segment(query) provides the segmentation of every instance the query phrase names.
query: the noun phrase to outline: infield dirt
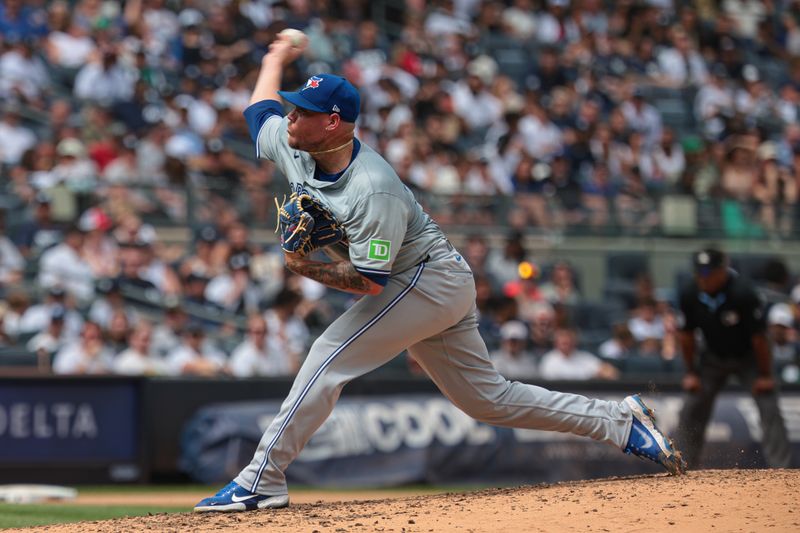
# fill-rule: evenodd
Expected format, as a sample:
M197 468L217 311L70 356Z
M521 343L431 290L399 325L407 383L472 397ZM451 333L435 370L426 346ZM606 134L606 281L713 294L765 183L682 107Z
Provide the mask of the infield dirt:
M368 493L303 493L293 498L293 504L287 509L227 514L166 514L122 519L40 527L35 530L49 533L190 531L291 532L321 533L364 532L494 532L511 533L533 531L644 532L658 531L691 532L705 531L722 532L800 531L800 470L706 470L679 477L663 475L608 479L477 491L371 500ZM169 493L148 495L93 495L75 503L143 503L145 497L157 505L192 505L198 496Z

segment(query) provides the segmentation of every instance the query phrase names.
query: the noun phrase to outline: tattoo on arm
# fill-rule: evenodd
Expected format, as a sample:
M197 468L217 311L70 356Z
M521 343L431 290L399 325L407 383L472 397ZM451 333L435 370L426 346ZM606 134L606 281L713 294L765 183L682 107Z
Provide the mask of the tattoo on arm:
M352 293L365 294L369 292L371 288L371 282L357 271L352 264L346 261L329 263L313 262L299 262L287 263L287 267L294 273L310 278L329 287Z

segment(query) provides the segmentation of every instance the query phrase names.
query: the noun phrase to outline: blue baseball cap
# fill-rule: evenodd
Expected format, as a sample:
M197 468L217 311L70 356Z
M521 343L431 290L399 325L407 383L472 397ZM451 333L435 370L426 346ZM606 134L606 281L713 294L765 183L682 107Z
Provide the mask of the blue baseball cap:
M344 121L353 123L357 119L360 108L360 97L358 91L346 78L330 74L318 74L310 77L302 88L296 92L278 91L279 95L297 107L323 113L338 113Z

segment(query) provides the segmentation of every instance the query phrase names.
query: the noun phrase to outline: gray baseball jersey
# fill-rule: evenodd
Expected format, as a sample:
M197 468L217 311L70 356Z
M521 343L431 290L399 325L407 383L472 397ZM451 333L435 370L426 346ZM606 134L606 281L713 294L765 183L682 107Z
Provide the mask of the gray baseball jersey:
M258 135L258 156L272 160L288 180L293 192L310 194L327 206L345 229L348 246L333 246L327 252L336 259L347 259L362 273L390 274L405 271L420 263L435 244L444 238L442 231L423 210L410 191L401 181L389 164L371 148L360 143L358 153L346 170L336 181L322 181L314 177L315 161L308 153L292 149L286 142L288 120L274 115L265 122Z
M283 472L330 413L345 383L378 367L407 349L440 389L455 405L479 420L496 425L567 432L583 435L623 448L631 431L632 411L624 402L596 400L506 380L493 367L478 331L474 280L470 268L416 201L388 164L370 148L363 145L345 172L333 183L315 179L315 163L308 154L291 149L287 144L286 120L275 114L275 104L268 101L255 104L245 112L260 156L273 160L289 180L294 191L305 191L325 202L345 227L350 246L331 253L350 260L363 275L383 275L385 286L381 294L364 296L329 326L313 344L278 415L264 433L252 460L233 481L253 492L271 495L288 494ZM256 113L271 106L270 113Z

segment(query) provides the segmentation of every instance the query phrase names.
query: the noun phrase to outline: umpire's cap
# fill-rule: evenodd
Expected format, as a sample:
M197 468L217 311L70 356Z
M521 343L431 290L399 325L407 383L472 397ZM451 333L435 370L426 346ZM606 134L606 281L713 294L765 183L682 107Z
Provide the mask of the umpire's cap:
M702 275L706 275L712 271L727 266L727 258L724 252L718 249L708 247L694 253L693 260L693 265L696 273Z

